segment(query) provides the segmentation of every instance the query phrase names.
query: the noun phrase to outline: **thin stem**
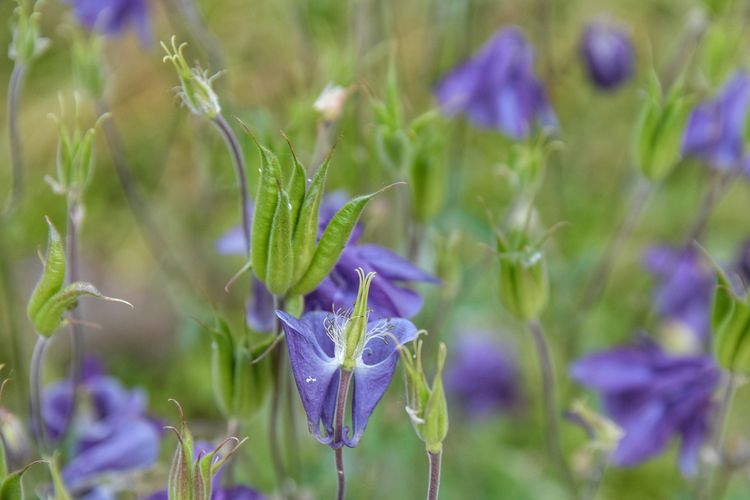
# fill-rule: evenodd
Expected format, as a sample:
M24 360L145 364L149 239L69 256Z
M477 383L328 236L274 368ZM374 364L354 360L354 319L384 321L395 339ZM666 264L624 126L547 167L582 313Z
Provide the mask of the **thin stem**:
M723 171L714 173L708 189L704 195L697 213L691 225L686 241L686 246L699 239L705 230L711 216L720 202L731 186L738 173L734 172L724 173Z
M30 371L30 411L33 436L37 444L38 449L42 455L46 455L49 450L44 428L42 408L42 386L44 355L48 340L46 337L39 335L36 342L32 355Z
M2 318L0 322L6 329L13 362L12 370L16 373L20 382L17 392L20 409L26 406L25 395L28 389L26 385L28 379L26 373L26 364L23 353L23 332L18 320L17 312L19 311L13 277L13 268L7 246L9 240L6 236L7 225L5 221L0 226L0 285L2 289L0 293L3 299Z
M287 477L287 472L283 462L278 427L282 388L283 360L282 353L284 348L280 346L273 351L272 364L272 368L274 376L273 381L270 412L269 434L271 457L274 470L279 486L284 489ZM273 332L274 336L280 335L281 329L280 319L276 318ZM274 296L273 303L274 312L282 307L282 302L278 297Z
M4 215L11 214L20 203L22 197L24 181L23 183L24 166L18 119L19 118L20 96L23 82L26 71L26 65L16 63L13 67L10 77L7 96L8 124L10 147L10 151L12 170L12 186L10 195L6 206L4 210Z
M213 122L221 132L229 149L235 165L237 177L240 189L241 199L242 205L241 210L243 235L246 247L246 254L249 259L250 252L250 222L247 211L249 204L249 198L247 186L246 166L243 154L237 138L233 131L222 115L220 114L214 118Z
M442 455L442 450L437 453L428 452L429 466L430 475L429 476L429 482L427 498L429 500L437 500L439 491Z
M646 207L653 191L652 184L644 179L639 179L639 182L629 203L626 214L608 243L607 248L584 292L581 308L586 310L595 304L605 291L609 277L624 249L625 243L629 238Z
M555 391L554 370L548 346L540 323L536 320L528 321L528 327L532 334L539 360L542 379L543 405L546 428L546 436L548 451L552 460L555 462L572 492L577 495L577 487L575 481L565 458L561 447L558 420L559 411Z
M346 403L352 372L348 370L340 369L340 380L336 403L334 426L333 445L337 447L334 448L337 479L337 500L343 500L345 497L345 475L343 457L343 427Z
M737 377L734 373L730 373L723 392L721 401L713 428L712 443L711 447L715 454L716 459L716 463L709 468L708 475L704 481L698 481L699 493L698 498L703 500L714 499L718 500L720 497L714 495L724 488L723 483L728 482L729 477L723 478L719 481L715 481L714 477L718 468L724 469L725 464L723 450L723 443L731 407L737 387Z

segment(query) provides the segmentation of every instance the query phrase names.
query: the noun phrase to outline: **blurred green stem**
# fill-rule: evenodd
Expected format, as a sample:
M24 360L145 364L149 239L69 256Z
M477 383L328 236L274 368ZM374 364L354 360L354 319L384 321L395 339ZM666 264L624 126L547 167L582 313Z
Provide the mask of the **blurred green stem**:
M272 354L272 359L273 381L270 412L269 433L271 458L278 485L283 492L286 488L287 476L287 472L283 462L278 428L279 420L279 414L281 401L283 366L283 346L277 346ZM274 295L273 304L274 311L283 309L283 300ZM281 327L280 320L277 316L274 323L274 329L273 333L274 337L278 337L281 332Z
M20 203L23 191L23 176L24 172L22 148L18 122L21 90L26 72L26 66L22 64L16 63L13 67L9 80L7 98L8 127L12 173L12 186L6 206L5 206L3 215L7 215L13 212Z
M442 452L434 453L428 451L427 453L429 461L429 481L427 499L430 500L437 500L439 491L440 483Z
M688 246L701 237L706 227L711 216L720 202L726 194L736 178L740 174L739 170L727 172L712 172L712 177L709 183L708 189L704 195L700 205L687 236L685 246Z
M542 327L538 320L529 320L528 327L532 335L539 360L542 382L542 400L544 412L548 453L559 469L564 479L568 485L574 497L578 496L576 484L561 447L558 420L560 414L555 392L554 368L548 347Z
M697 496L700 500L718 500L724 495L719 493L725 490L731 476L723 450L724 437L732 404L737 388L737 375L731 372L727 379L718 411L713 427L711 448L715 457L715 463L709 465L709 469L704 481L697 481L699 492ZM717 468L720 472L719 480L715 480Z
M30 390L30 409L32 434L40 454L45 456L49 452L48 445L45 434L42 407L42 385L44 357L45 351L48 341L46 337L38 335L37 339L32 355L30 370L30 378L29 382Z
M250 222L247 210L250 205L247 185L246 166L242 150L235 134L222 115L220 113L212 120L222 134L232 157L235 167L240 190L241 200L242 205L241 210L243 235L245 243L246 255L249 259L251 246L250 233Z
M352 372L348 370L341 369L339 385L336 403L333 442L334 448L337 479L337 500L343 500L345 497L345 476L343 456L343 428L346 403Z
M17 391L19 401L18 408L24 408L27 404L25 397L27 390L26 383L27 379L26 370L26 363L23 357L23 345L22 330L17 320L18 305L16 301L16 291L13 278L13 268L6 245L9 241L8 234L8 220L0 219L0 286L2 286L3 311L3 326L7 327L6 331L13 363L12 368L17 377L21 381Z

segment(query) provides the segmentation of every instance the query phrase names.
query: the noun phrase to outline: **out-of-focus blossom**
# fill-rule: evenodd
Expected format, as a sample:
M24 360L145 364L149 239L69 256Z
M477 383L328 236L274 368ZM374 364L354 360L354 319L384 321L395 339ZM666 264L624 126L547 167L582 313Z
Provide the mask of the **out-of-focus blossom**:
M352 315L319 311L307 312L298 319L282 311L277 311L286 335L290 363L295 380L307 417L310 432L322 443L337 448L343 445L354 447L359 442L371 415L390 383L399 358L398 346L414 340L418 329L409 321L401 318L369 319L367 304L368 287L373 275L365 276L360 269L362 293L355 304ZM352 434L348 428L342 430L341 442L334 441L334 421L337 397L342 376L342 369L352 374L353 388L351 407Z
M597 21L589 24L583 34L580 47L582 58L588 75L593 84L602 89L611 90L620 86L632 76L634 55L630 35L626 30L604 21Z
M464 413L472 417L484 417L512 411L520 403L519 372L512 354L508 347L496 340L487 332L459 334L453 349L453 355L449 359L445 375L445 385L450 399L456 401Z
M414 282L439 283L437 279L397 254L381 246L372 244L357 244L362 232L362 224L357 224L347 245L333 270L316 289L305 297L305 310L330 310L351 308L357 296L358 284L357 267L367 272L375 271L379 278L372 284L369 303L373 317L396 317L411 318L420 311L423 301L419 293L402 285ZM257 282L248 310L248 321L251 326L261 331L270 331L273 323L272 297L261 284ZM217 241L216 248L222 254L245 255L245 245L241 230L238 226L230 230ZM341 193L331 193L320 206L319 225L319 234L321 234L333 216L348 199Z
M710 332L710 314L712 297L714 286L714 273L711 267L702 257L698 249L691 247L684 248L654 247L647 251L644 261L647 268L657 279L654 294L654 303L658 314L665 322L673 322L688 329L702 343L708 339Z
M750 76L745 70L737 70L714 98L697 105L690 114L683 138L682 147L682 154L693 156L720 170L728 170L742 167L744 162L744 132L750 98Z
M679 436L681 440L679 467L684 474L693 476L697 471L699 451L709 434L713 406L711 400L720 378L719 369L710 356L673 356L651 341L644 339L635 345L617 348L588 356L571 365L570 374L577 382L601 393L605 411L625 433L611 457L614 464L620 466L634 466L655 457L664 451L673 436Z
M151 25L148 5L146 0L65 0L72 8L79 23L88 29L97 31L107 35L118 35L131 26L143 44L151 41Z
M528 137L535 125L552 129L557 128L557 120L548 100L545 88L534 73L534 50L518 27L508 27L500 30L472 57L449 72L438 84L434 94L443 113L449 116L461 114L478 127L496 129L515 139Z
M97 362L89 360L85 364L82 376L76 418L70 431L73 444L71 453L62 469L63 480L72 493L85 498L106 498L113 493L105 488L102 478L131 473L152 466L158 458L161 434L160 426L146 414L146 394L140 390L127 390L117 379L105 375L101 367ZM54 441L61 439L71 415L73 391L73 384L69 379L49 385L44 391L42 408L46 434Z
M325 120L332 122L338 120L350 91L343 87L328 83L314 103L313 106L316 111L320 112Z

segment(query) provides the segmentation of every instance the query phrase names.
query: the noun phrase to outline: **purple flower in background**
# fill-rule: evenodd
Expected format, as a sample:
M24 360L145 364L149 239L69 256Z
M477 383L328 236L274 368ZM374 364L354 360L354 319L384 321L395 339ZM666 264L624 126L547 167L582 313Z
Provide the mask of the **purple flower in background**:
M158 458L161 434L160 426L146 414L146 397L143 391L125 389L117 379L105 375L100 365L95 361L87 360L83 373L77 419L71 430L73 440L72 451L62 470L63 480L71 492L82 498L107 498L111 493L102 484L101 478L119 473L127 474L150 467ZM72 381L66 380L49 385L44 391L42 405L43 419L47 435L55 441L61 439L71 413L73 392Z
M344 309L352 307L356 298L359 283L356 269L361 268L366 272L375 271L380 279L373 281L369 299L369 306L374 317L394 317L411 318L420 311L423 301L419 293L402 285L417 282L440 283L437 279L388 249L374 244L357 244L363 228L358 224L332 272L321 283L316 289L305 297L305 307L306 311ZM273 326L274 316L271 295L260 282L254 279L253 296L248 307L248 324L258 331L270 331ZM224 254L245 255L244 241L240 227L235 227L217 241L216 247L218 252ZM319 224L319 235L323 232L331 218L348 199L340 192L327 195L320 207Z
M651 341L644 339L636 345L618 348L588 356L572 364L569 374L579 383L602 394L605 412L626 432L612 456L613 464L620 466L634 466L652 458L664 451L673 435L681 438L679 464L681 471L688 476L696 473L700 448L708 436L713 409L711 398L720 378L719 369L710 356L673 356Z
M654 295L654 301L657 312L664 319L676 322L688 328L702 342L706 341L710 334L710 315L714 284L714 273L710 265L706 263L697 249L691 246L686 248L652 247L645 255L645 264L649 272L653 274L656 280Z
M589 24L583 34L580 47L583 62L590 80L598 87L605 90L611 90L620 86L632 76L634 55L629 33L625 30L604 21L597 21Z
M683 155L695 156L716 169L725 170L742 167L744 162L744 131L750 97L750 75L743 70L737 70L725 84L716 97L695 106L689 117L681 146Z
M221 486L222 469L219 469L213 478L211 496L211 500L264 500L265 496L256 490L243 485L227 486ZM194 459L201 455L208 453L215 448L209 443L200 441L195 443L194 452ZM152 494L144 500L169 500L168 491L165 489Z
M150 18L146 0L65 0L72 8L79 23L90 30L95 30L107 35L118 35L131 25L142 43L148 43L151 38Z
M346 354L347 345L346 331L351 319L347 316L321 311L307 312L298 319L282 311L277 311L285 332L292 372L306 413L310 432L322 443L337 448L344 444L350 447L356 446L364 431L371 415L390 383L399 358L398 345L414 340L418 330L409 320L398 318L368 320L366 334L362 344L353 355L355 361L352 375L353 391L351 406L352 436L347 428L343 429L342 442L334 442L334 415L342 367Z
M445 386L449 396L456 401L464 412L470 416L481 417L511 411L518 405L520 399L519 382L519 372L512 354L506 346L484 333L459 334L445 373Z
M553 129L557 127L556 117L550 105L543 85L536 76L534 70L534 50L518 27L508 27L500 30L472 57L449 72L438 84L434 92L442 112L448 116L462 114L472 123L483 128L497 129L514 139L521 139L527 137L535 125Z

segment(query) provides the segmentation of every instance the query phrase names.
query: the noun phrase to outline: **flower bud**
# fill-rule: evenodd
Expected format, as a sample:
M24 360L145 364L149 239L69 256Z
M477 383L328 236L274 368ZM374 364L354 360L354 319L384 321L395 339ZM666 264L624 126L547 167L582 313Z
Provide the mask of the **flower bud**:
M171 50L164 42L160 42L167 55L163 58L163 62L172 61L181 84L176 91L183 103L193 114L213 119L222 111L217 95L212 87L213 80L218 77L219 73L209 76L208 71L196 66L191 68L188 64L183 53L186 43L176 46L176 38L174 35L171 40Z
M675 84L666 96L662 96L662 88L655 74L651 79L647 97L642 109L635 133L635 158L637 166L648 179L653 182L658 182L662 180L669 174L680 158L680 147L685 123L689 109L687 100L684 96L681 81Z
M627 31L605 21L596 21L587 26L581 41L581 52L588 75L593 84L604 90L611 90L620 86L632 76L634 55L630 37Z
M374 271L366 274L361 268L357 268L356 271L359 278L359 288L350 319L347 324L344 334L345 348L342 366L344 370L350 371L354 369L356 358L363 350L366 338L368 317L368 299L370 286L375 275Z
M431 388L428 384L421 358L423 341L415 340L415 350L413 354L408 348L403 346L399 349L405 370L407 404L406 409L418 437L425 443L426 449L429 453L436 454L442 450L442 444L447 434L449 425L448 418L447 403L442 381L442 374L447 353L445 343L440 343L438 352L436 373Z
M49 45L49 40L45 38L41 37L39 30L39 3L34 0L16 0L18 6L14 9L11 23L12 37L8 52L10 58L17 64L27 65L44 52Z
M330 122L334 122L338 121L346 101L350 93L350 90L332 83L328 83L314 103L313 106L315 110L321 113L323 120Z
M498 232L496 236L496 242L499 255L500 271L499 276L500 298L505 308L518 319L524 321L537 318L548 302L549 286L547 271L543 251L541 247L543 240L538 243L530 243L525 233L519 231L507 238L502 234Z
M736 293L729 279L717 265L717 284L715 289L712 307L711 322L713 337L713 350L718 364L723 368L732 372L750 374L750 320L750 294L745 290L741 296Z

